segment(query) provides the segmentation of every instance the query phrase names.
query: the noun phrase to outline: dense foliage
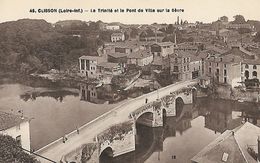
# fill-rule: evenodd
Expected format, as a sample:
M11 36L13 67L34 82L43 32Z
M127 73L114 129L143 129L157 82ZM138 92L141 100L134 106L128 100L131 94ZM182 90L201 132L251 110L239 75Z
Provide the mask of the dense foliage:
M88 24L86 22L78 21L77 22L73 21L59 22L53 25L43 20L22 19L17 21L7 22L0 24L0 69L8 71L20 71L27 73L37 71L44 71L52 69L60 69L64 70L73 68L70 66L76 65L78 61L78 57L82 55L95 55L99 45L102 45L104 38L99 38L100 31L99 27L99 23L92 22Z
M33 163L37 162L37 160L31 156L27 153L26 153L20 148L16 142L11 136L5 135L0 135L0 162L3 163L9 163L13 162L22 163Z

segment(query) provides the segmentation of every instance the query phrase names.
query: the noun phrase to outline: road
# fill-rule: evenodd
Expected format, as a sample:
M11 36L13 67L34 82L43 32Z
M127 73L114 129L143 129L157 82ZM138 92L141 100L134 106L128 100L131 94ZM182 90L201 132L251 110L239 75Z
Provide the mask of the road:
M61 138L52 144L36 151L36 153L55 161L60 161L64 154L66 154L80 147L81 145L92 142L97 135L111 126L129 120L129 113L130 113L144 105L145 105L145 100L147 97L148 102L155 101L158 97L160 98L170 94L172 92L187 86L197 83L197 81L187 81L179 83L176 83L147 94L141 96L130 100L118 106L112 110L106 113L92 121L88 123L80 128L80 132L78 135L75 130L74 132L68 135L68 141L65 143L63 143ZM39 158L41 162L49 162L47 161Z

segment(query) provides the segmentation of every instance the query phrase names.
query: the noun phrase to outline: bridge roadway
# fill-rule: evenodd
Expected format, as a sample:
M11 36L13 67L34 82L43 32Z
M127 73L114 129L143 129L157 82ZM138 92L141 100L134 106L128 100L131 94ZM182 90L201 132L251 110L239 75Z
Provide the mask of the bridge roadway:
M170 93L182 88L186 87L190 85L196 84L198 82L195 80L189 80L191 81L180 82L176 83L152 92L130 100L116 107L110 111L106 113L86 124L79 128L80 132L78 135L76 131L74 131L67 135L68 139L64 144L61 138L51 143L35 152L36 153L48 158L54 161L59 162L64 155L78 148L82 145L87 143L91 143L97 135L111 126L129 120L129 114L139 108L145 104L145 100L147 97L148 102L155 101L158 97L160 98L170 94ZM39 158L38 159L42 162L47 162L49 161Z

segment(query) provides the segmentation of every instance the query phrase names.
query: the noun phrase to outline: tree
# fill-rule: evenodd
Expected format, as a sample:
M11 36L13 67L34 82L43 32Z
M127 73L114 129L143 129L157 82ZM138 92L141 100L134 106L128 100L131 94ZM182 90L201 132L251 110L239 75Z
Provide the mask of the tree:
M173 34L176 29L175 28L172 24L169 24L167 28L166 29L166 33L169 34Z
M257 32L257 33L254 39L252 40L255 42L260 42L260 32Z
M239 28L238 30L239 34L244 34L252 32L251 31L251 29L245 28Z
M125 38L125 40L128 40L129 39L129 35L128 32L124 32Z
M36 159L27 153L22 150L17 143L11 136L5 135L0 135L0 162L4 162L6 163L11 162L28 163L36 163L37 161Z
M132 38L136 38L137 35L138 37L138 30L135 28L131 28L130 37Z
M234 18L235 20L231 23L236 24L245 24L246 22L244 16L240 15L235 15Z

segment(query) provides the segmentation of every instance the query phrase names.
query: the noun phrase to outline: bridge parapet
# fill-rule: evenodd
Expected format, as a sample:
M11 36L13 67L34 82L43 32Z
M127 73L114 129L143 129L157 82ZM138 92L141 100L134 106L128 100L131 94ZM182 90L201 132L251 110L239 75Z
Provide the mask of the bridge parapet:
M60 162L68 162L85 163L96 163L99 158L98 151L98 144L95 142L91 143L89 143L85 144L78 148L65 155Z
M113 126L101 133L97 136L98 146L99 155L101 155L102 151L109 147L112 149L113 153L113 157L130 152L135 150L135 143L133 123L132 121L129 121L119 124Z

